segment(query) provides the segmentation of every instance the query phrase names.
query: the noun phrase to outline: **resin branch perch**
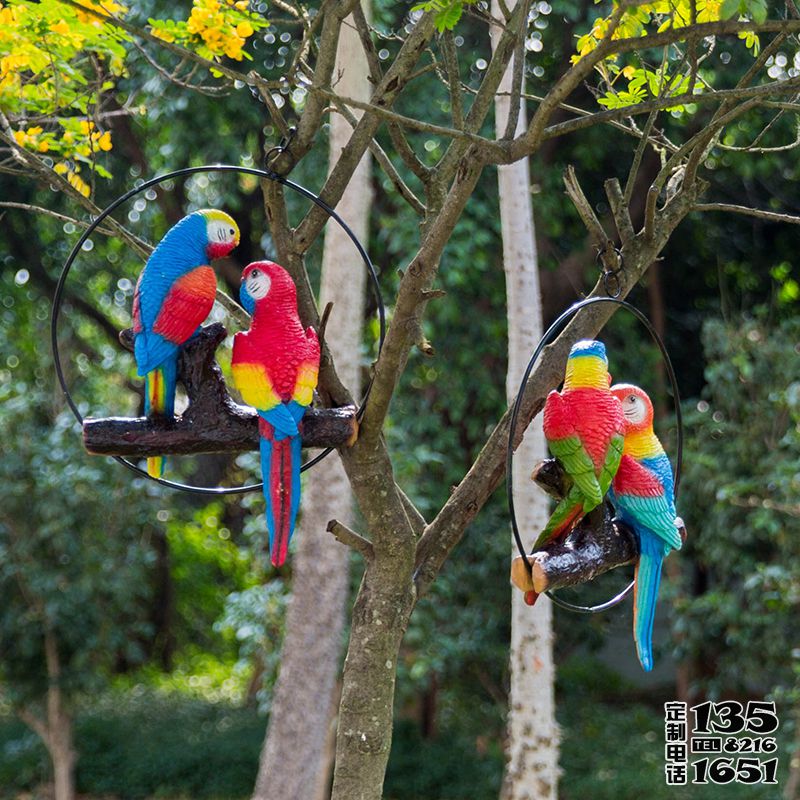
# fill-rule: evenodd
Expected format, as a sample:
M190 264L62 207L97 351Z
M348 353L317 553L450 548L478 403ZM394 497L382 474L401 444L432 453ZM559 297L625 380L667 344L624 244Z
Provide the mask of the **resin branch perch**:
M215 323L206 327L182 348L178 366L178 378L185 388L189 406L176 420L117 417L85 420L83 426L84 445L89 453L104 455L143 457L154 455L188 454L258 450L259 442L257 415L254 409L235 403L228 393L222 373L214 359L216 350L228 333L222 324ZM308 409L303 419L303 445L310 447L337 447L355 441L358 429L355 407L348 406L334 409ZM120 333L120 342L130 351L133 347L133 337L130 329Z
M527 557L532 569L530 573L521 556L516 557L512 563L511 574L512 583L523 591L534 590L538 593L586 582L607 571L635 561L638 557L638 545L635 535L627 526L613 519L613 510L607 501L586 516L565 540L551 544L544 550L531 554ZM537 466L531 477L544 491L559 499L567 492L566 477L556 459L547 459Z

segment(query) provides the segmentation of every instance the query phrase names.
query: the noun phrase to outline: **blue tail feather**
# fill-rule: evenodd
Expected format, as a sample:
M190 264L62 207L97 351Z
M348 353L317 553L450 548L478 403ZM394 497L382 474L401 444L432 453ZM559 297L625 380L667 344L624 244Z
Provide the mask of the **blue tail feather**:
M273 552L275 527L275 521L272 504L270 488L270 484L272 453L272 441L262 436L260 441L261 470L263 486L263 492L266 503L266 516L269 538L269 542L270 552Z
M664 554L664 544L660 539L647 531L638 531L640 542L640 557L636 569L634 607L634 636L638 657L644 670L649 671L653 669L652 637L654 620Z
M301 474L300 471L302 459L302 444L301 437L298 435L291 440L292 473L291 500L291 532L293 533L295 521L299 509L300 499Z

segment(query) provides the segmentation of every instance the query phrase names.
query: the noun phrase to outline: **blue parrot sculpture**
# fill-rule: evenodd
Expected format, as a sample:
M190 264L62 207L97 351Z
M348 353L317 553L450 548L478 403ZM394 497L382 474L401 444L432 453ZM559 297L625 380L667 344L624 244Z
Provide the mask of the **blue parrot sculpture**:
M134 352L138 374L145 379L145 412L148 417L173 417L179 347L194 335L211 310L216 292L216 277L208 262L226 255L239 243L239 230L233 219L226 213L212 208L188 214L168 231L153 251L137 281L133 302ZM163 455L147 458L147 471L151 477L162 478L164 467Z
M653 669L652 634L663 559L672 550L681 549L682 541L676 517L673 473L668 457L653 430L653 406L647 394L641 388L628 384L618 384L611 387L611 393L620 400L625 422L625 434L622 459L612 483L610 497L621 520L633 529L639 541L640 556L635 571L633 632L638 657L644 670L649 671Z

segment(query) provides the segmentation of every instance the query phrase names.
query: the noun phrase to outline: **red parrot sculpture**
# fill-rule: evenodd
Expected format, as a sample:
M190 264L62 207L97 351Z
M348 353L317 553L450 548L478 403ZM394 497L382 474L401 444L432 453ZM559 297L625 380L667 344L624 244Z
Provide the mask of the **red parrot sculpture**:
M533 550L538 550L552 540L566 536L588 512L601 504L620 463L623 446L624 419L620 402L609 390L610 379L605 348L600 341L582 340L572 346L568 359L562 391L550 391L544 409L543 428L550 450L563 467L572 484L566 495L557 505L549 521L536 540ZM534 605L537 595L530 590L526 595L526 603Z
M234 382L244 401L258 410L262 475L272 565L281 566L285 560L300 501L301 421L307 407L311 405L319 371L320 347L316 332L311 328L303 329L297 310L296 287L286 270L270 260L250 263L243 272L240 294L242 304L252 317L250 330L236 334L233 344L232 369Z

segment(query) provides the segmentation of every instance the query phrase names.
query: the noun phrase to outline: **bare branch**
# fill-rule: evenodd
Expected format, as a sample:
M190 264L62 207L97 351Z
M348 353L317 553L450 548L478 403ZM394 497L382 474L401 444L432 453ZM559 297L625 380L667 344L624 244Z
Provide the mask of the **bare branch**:
M581 187L573 165L568 165L563 178L567 194L578 212L596 247L602 251L614 246L611 239L606 233Z
M91 223L59 213L47 208L31 204L6 201L0 201L0 207L5 208L11 208L52 217L61 221L72 223L79 228L88 228ZM114 236L117 232L99 225L95 230L99 233L106 236Z
M457 52L452 31L446 31L441 38L441 45L450 97L451 111L454 128L459 130L464 128L464 114L461 90L461 83Z
M369 149L379 165L395 186L403 198L419 216L424 217L426 212L426 207L416 196L399 174L386 153L376 140L372 139L369 144ZM354 129L357 124L357 119L345 106L337 102L337 109Z
M695 204L692 209L694 211L715 211L735 213L757 218L772 222L795 224L800 224L800 216L793 215L775 212L732 204L716 203L707 203L705 204Z
M366 560L371 561L374 557L374 549L371 542L342 523L334 519L329 521L326 530L334 536L338 541L360 553Z

